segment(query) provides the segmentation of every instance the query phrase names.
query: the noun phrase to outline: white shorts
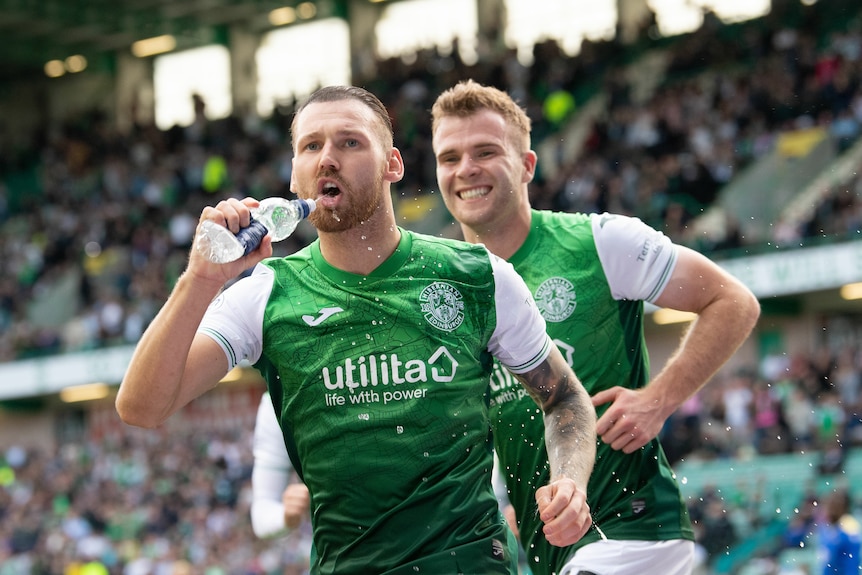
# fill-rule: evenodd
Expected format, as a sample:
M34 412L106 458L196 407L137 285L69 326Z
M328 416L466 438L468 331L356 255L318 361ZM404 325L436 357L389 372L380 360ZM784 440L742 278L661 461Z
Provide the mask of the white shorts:
M600 540L580 548L564 566L559 575L691 575L694 565L695 545L693 541L679 539L666 541L619 540Z

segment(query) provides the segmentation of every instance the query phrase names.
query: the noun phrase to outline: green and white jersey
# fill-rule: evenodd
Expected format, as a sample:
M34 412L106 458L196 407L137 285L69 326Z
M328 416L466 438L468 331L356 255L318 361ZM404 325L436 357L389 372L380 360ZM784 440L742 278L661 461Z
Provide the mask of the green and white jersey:
M232 366L243 359L253 362L266 378L294 467L309 487L315 552L312 573L363 574L505 574L517 572L517 544L502 520L491 486L492 453L487 391L495 357L518 373L530 370L546 359L552 344L529 290L511 266L482 247L403 231L397 251L367 277L340 271L324 261L317 241L292 256L267 260L213 301L200 329L222 345Z
M523 246L509 260L526 281L547 323L547 330L591 395L616 385L641 388L649 381L649 362L643 334L643 301L655 301L666 285L676 261L676 249L667 237L636 219L620 216L553 213L533 210L531 230ZM641 540L694 539L692 527L678 486L659 442L655 440L629 456L598 441L597 459L588 487L588 500L595 523L610 539ZM519 521L519 531L530 567L535 575L557 573L574 550L601 537L594 528L574 547L561 548L550 545L542 535L534 495L536 489L548 482L549 474L541 413L533 401L504 369L497 369L492 379L491 408L495 447ZM608 407L600 406L599 415Z

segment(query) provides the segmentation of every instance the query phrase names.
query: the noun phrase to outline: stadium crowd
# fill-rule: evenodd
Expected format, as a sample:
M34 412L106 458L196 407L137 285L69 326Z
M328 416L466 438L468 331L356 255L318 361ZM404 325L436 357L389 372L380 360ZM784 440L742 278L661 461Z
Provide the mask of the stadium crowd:
M225 427L213 422L180 433L118 426L114 431L65 444L53 454L13 445L0 454L0 575L181 575L293 575L307 572L311 529L307 523L287 536L266 540L254 539L250 523L250 482L252 463L252 424ZM815 355L766 361L757 371L726 374L720 381L714 381L669 420L662 441L672 461L697 459L732 458L748 459L758 455L819 451L824 454L822 474L837 473L847 449L862 446L862 367L859 354L848 348L835 359L825 349ZM687 502L695 522L704 562L722 554L741 537L739 525L757 526L766 520L757 510L776 507L772 494L756 490L722 489L710 484ZM811 506L816 497L806 493L807 500L798 502L799 509L810 511L803 529L809 529L816 516Z
M0 474L0 575L46 574L65 575L261 575L265 574L296 575L307 573L311 527L306 523L288 536L266 540L254 539L250 521L251 425L246 429L223 430L204 429L177 435L126 428L123 432L80 443L68 443L54 454L12 446L4 452Z
M781 132L813 125L826 126L845 142L854 142L862 129L862 35L857 26L820 33L817 18L807 18L803 27L787 28L777 14L747 25L721 26L709 24L661 49L670 54L664 81L648 98L635 98L637 80L624 74L624 62L647 48L624 48L613 42L586 43L578 57L567 57L552 40L535 46L535 64L524 68L513 50L489 51L479 65L467 66L459 59L456 45L446 57L431 49L419 53L411 64L397 58L380 62L375 77L355 80L380 95L392 113L398 144L410 169L396 191L401 199L419 197L436 189L428 109L438 93L466 76L519 94L533 121L536 140L558 133L577 106L549 106L559 93L584 94L599 90L608 95L606 111L594 120L580 154L561 162L553 179L539 173L531 189L536 207L585 212L610 211L637 216L682 243L714 253L721 248L751 247L731 227L718 243L694 237L688 224L712 203L720 187L753 161L772 150ZM287 103L269 118L205 119L205 102L197 100L198 119L190 126L162 130L143 124L121 135L101 112L91 112L61 126L46 127L32 149L11 151L0 160L0 253L5 273L0 276L0 361L135 342L166 296L183 264L201 206L225 197L288 195L291 159L288 129L293 104ZM826 196L810 220L775 225L775 240L790 247L806 237L857 234L862 220L857 175ZM279 248L286 251L311 238L306 232Z
M732 234L709 246L689 232L689 223L713 202L722 185L772 149L781 132L816 125L827 128L845 150L862 131L862 28L858 8L840 30L827 27L823 10L796 20L778 11L759 22L719 27L709 20L699 31L659 46L671 54L664 82L644 98L622 67L633 51L614 42L585 43L580 56L568 58L553 41L535 46L535 63L524 67L511 50L486 50L478 66L461 63L456 45L448 56L425 50L411 64L397 58L378 63L375 77L354 80L377 94L389 106L408 171L396 192L405 199L436 189L428 109L438 93L465 76L506 89L520 98L535 123L535 137L557 135L591 92L607 94L606 109L593 124L578 156L562 159L554 177L539 176L532 188L536 207L572 211L613 211L637 216L680 242L711 250L748 247L744 237ZM4 156L0 171L0 362L136 342L168 294L183 265L201 207L229 195L262 197L288 194L291 154L288 131L293 106L288 102L270 118L235 118L207 122L202 101L196 123L164 131L143 124L121 135L99 111L86 114L65 125L46 128L33 148ZM138 430L45 453L13 446L0 455L0 575L16 573L142 575L303 573L307 567L308 531L299 530L286 540L254 541L248 519L251 428L159 438ZM836 350L825 346L810 355L769 357L749 370L721 375L668 421L662 440L672 462L688 457L731 457L746 452L765 454L814 449L838 453L862 442L862 355L854 346ZM809 237L858 235L862 226L862 177L858 173L829 190L810 219L776 231L775 242L789 247ZM311 240L312 231L301 227L298 234L276 246L276 253L288 253ZM694 503L693 514L705 521L715 510L706 498ZM637 50L651 44L644 36Z

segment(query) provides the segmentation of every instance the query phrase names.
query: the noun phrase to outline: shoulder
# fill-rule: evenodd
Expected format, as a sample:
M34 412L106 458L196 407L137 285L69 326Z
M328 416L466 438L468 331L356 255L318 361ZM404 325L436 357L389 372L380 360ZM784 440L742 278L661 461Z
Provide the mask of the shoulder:
M444 238L405 230L404 233L409 233L412 237L414 250L427 251L436 251L449 252L456 254L484 256L487 257L488 251L483 244L471 244L466 241L448 238Z
M625 232L632 233L643 232L648 230L654 232L655 230L636 217L605 212L590 214L590 221L593 228L597 233L602 233Z
M452 270L463 269L469 269L477 267L486 267L490 265L491 255L487 248L482 244L471 244L465 241L439 237L407 231L412 237L412 248L413 256L421 262L432 262L442 270L446 268L446 264L452 266Z
M608 250L620 250L627 252L631 249L637 250L645 248L651 249L657 246L668 246L673 242L660 231L646 224L638 218L616 214L603 213L591 215L591 222L592 232L596 243L600 250L604 248Z
M319 240L317 240L288 255L277 257L271 257L264 260L260 263L274 269L294 267L301 267L308 264L312 257L312 248Z
M533 220L531 224L532 231L531 235L536 236L546 249L555 244L559 245L565 249L575 249L580 250L593 243L595 214L557 212L544 210L534 210L532 216Z
M258 273L259 268L268 270L270 274L280 277L299 275L301 271L314 266L311 245L308 245L301 249L286 256L280 257L271 257L264 260L256 266L254 273Z
M579 212L562 212L547 210L533 210L532 214L535 221L539 222L546 227L573 227L588 226L596 214L590 214Z

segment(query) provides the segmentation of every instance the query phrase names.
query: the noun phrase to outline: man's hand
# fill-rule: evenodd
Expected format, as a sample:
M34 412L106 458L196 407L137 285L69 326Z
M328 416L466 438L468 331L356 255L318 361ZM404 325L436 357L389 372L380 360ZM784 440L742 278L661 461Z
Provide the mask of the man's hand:
M310 510L310 498L307 486L303 483L292 483L284 491L282 495L282 501L284 509L285 526L289 529L295 529L302 523L303 519L309 516Z
M265 258L272 256L272 238L267 234L257 249L233 262L218 264L209 262L198 250L195 244L190 251L187 273L195 277L217 282L220 286L247 270L253 267ZM208 206L204 208L200 216L194 242L196 244L200 230L200 225L203 221L208 220L225 227L235 234L241 229L248 226L251 220L251 208L259 207L259 201L253 198L246 198L242 200L230 198L219 202L215 207Z
M649 396L645 389L633 390L618 386L599 392L592 397L592 402L595 407L608 403L612 403L597 421L596 431L603 442L611 446L611 448L629 454L643 447L660 433L666 418L659 401Z
M570 545L580 540L592 524L589 506L586 501L586 493L577 487L573 480L566 478L562 478L536 490L536 499L540 518L544 522L543 533L550 544L561 547Z

